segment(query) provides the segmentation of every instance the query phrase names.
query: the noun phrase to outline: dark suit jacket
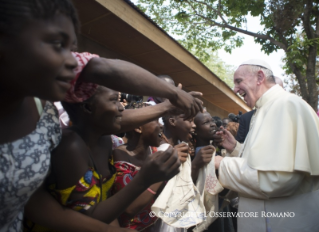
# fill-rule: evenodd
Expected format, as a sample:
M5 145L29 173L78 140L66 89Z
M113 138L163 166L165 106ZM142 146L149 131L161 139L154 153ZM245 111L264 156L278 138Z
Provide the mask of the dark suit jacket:
M241 143L243 143L244 142L247 135L249 131L250 123L252 117L255 111L256 110L252 110L252 111L246 113L242 115L241 116L239 120L239 128L237 133L236 140Z

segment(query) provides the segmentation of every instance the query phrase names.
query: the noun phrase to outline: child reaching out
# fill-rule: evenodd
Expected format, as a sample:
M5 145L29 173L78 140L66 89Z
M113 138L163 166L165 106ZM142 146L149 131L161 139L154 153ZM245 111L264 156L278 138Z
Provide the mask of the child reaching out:
M107 230L108 226L70 210L64 210L56 204L54 200L40 187L50 167L50 153L58 144L61 138L61 132L59 128L57 111L49 101L59 101L65 98L68 90L75 85L74 93L78 96L77 87L80 82L90 82L105 85L129 93L144 95L156 95L170 99L173 104L184 109L188 118L201 109L201 103L190 95L183 91L159 81L150 73L130 63L117 60L110 60L96 57L89 60L82 72L78 73L76 82L70 83L75 77L74 69L78 64L71 51L76 41L76 30L79 24L74 7L68 0L26 0L22 1L14 0L0 0L0 72L2 76L0 80L0 104L1 108L0 117L0 187L0 202L2 206L0 212L0 231L20 231L24 206L34 192L38 189L30 204L37 207L25 210L32 213L34 221L40 221L57 229L68 227L68 231L92 230L92 226L98 230ZM57 210L47 210L48 202L50 206ZM91 91L87 97L95 91Z
M213 154L216 149L211 143L213 141L219 144L221 136L216 136L217 127L209 112L205 112L203 113L199 113L195 116L194 121L196 125L195 136L196 141L195 148L195 154L194 158L192 162L192 178L195 184L196 183L200 169L210 162L213 157Z
M128 140L126 144L120 146L113 151L114 160L114 164L117 170L116 174L115 183L113 187L113 191L115 195L120 191L123 191L130 182L136 177L148 156L157 151L157 147L159 147L161 141L162 127L157 118L154 120L132 130L127 132L126 136ZM159 182L153 184L136 199L134 201L119 217L119 223L121 227L133 229L146 232L151 231L151 227L158 218L149 216L151 210L151 206L154 202L154 200L159 192L160 188L163 187L163 182ZM127 106L128 109L137 109L148 106L146 103L138 102L134 102Z
M163 180L167 180L178 172L179 163L177 159L177 154L171 155L172 149L167 152L159 152L147 158L143 165L139 175L118 194L111 196L109 192L113 185L115 176L115 168L113 167L112 148L112 144L109 138L109 134L118 132L121 127L121 120L123 108L118 100L118 92L112 90L105 87L100 86L92 97L82 103L70 103L62 102L65 109L71 118L72 126L63 130L63 134L61 142L52 153L52 171L49 176L46 183L50 192L58 201L61 205L107 223L111 223L145 190L152 184ZM28 223L29 230L25 229L25 231L53 231L48 228L34 227L32 223ZM163 160L159 169L155 160L159 161L159 159Z
M186 120L185 121L182 115L184 112L179 109L171 110L171 114L163 116L164 127L164 131L163 142L167 143L173 146L178 150L179 158L183 164L187 160L188 154L191 156L193 155L193 150L191 146L189 146L192 140L192 134L194 133L196 126L194 122L193 118Z

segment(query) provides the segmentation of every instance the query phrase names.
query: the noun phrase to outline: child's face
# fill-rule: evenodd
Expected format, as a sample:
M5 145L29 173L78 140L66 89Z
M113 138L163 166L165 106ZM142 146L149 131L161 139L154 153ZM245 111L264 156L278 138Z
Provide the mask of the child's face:
M163 129L162 125L158 122L158 118L157 120L154 120L146 124L145 124L141 127L142 131L142 139L150 146L158 147L159 146L162 139L161 138L159 135L161 133Z
M194 123L194 122L193 118L189 120L185 120L180 116L176 116L176 125L175 129L177 130L178 138L180 141L189 142L192 138L192 134L194 133L196 126Z
M217 127L213 119L209 113L207 112L203 113L201 113L195 117L196 130L197 135L199 138L208 139L212 139L215 137L213 137L217 129Z
M0 43L3 39L6 45L1 48L2 62L0 62L0 73L6 78L1 78L1 85L6 86L8 90L16 93L22 96L36 96L43 99L53 101L62 100L70 86L69 82L76 77L73 70L77 66L77 62L71 53L71 49L76 41L76 36L72 22L66 15L58 14L51 19L47 20L29 20L17 35L11 37L7 36L2 37Z
M118 99L118 92L108 88L100 86L98 92L94 98L92 105L91 121L94 122L96 128L103 131L108 134L117 133L121 127L122 113L124 109L120 103Z

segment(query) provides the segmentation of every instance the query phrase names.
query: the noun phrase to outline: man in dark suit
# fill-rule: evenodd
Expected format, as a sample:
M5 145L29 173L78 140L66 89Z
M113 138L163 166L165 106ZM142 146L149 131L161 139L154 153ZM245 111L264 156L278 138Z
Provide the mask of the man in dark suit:
M250 123L252 117L255 112L255 110L253 110L251 111L246 113L242 115L241 116L239 120L239 128L237 133L236 140L241 143L243 143L244 142L247 135L249 131Z

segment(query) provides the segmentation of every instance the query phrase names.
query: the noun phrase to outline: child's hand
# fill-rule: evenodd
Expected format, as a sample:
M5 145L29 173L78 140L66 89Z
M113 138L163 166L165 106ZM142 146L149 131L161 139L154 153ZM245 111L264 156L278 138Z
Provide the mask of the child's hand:
M178 156L181 163L183 163L187 160L188 156L188 154L189 146L185 143L181 143L179 144L174 146L174 150L175 148L178 152Z
M203 167L204 165L209 163L211 160L215 151L215 149L211 144L200 149L198 153L195 156L194 160L192 161L192 165L195 165L198 169Z

